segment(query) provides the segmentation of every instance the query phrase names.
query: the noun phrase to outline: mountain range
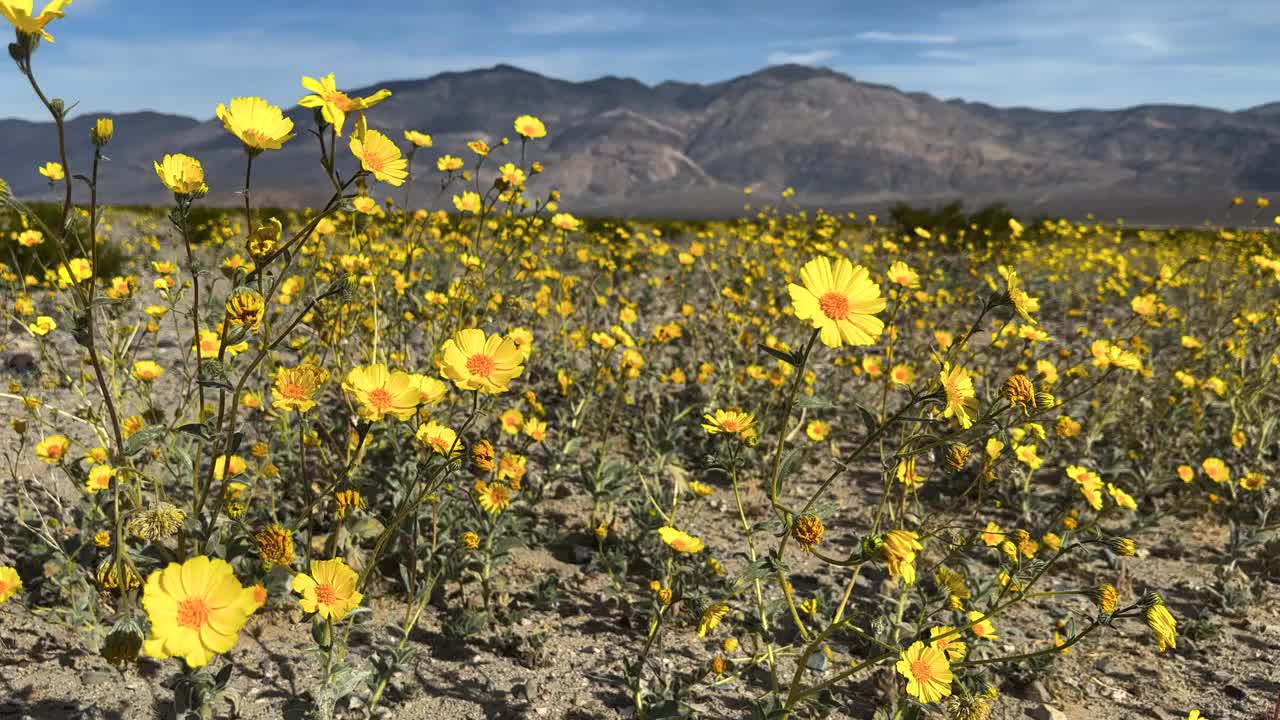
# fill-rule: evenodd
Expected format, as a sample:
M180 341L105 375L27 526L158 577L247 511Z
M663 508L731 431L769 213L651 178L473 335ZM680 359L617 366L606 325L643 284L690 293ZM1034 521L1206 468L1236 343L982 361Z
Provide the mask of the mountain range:
M900 200L927 205L960 198L970 207L1000 200L1025 214L1122 216L1131 222L1189 223L1221 219L1228 197L1280 191L1280 102L1234 112L1192 106L1147 105L1118 110L1043 111L937 98L861 81L828 69L784 64L715 84L669 82L653 85L611 76L583 82L562 81L503 64L491 68L381 84L349 92L364 96L383 86L394 94L370 113L371 124L399 142L406 128L431 133L436 144L416 155L417 178L434 177L435 158L446 153L471 159L466 141L513 136L512 119L527 112L544 120L550 133L531 150L548 170L535 179L540 189L559 188L566 208L579 213L636 216L726 215L741 211L744 202L770 203L784 187L795 188L800 205L872 213ZM153 112L114 114L116 128L100 183L106 203L170 203L151 166L165 153L183 152L199 158L205 166L211 204L236 204L244 170L244 153L219 122ZM254 165L255 204L294 206L323 203L329 186L319 165L311 110L295 107L286 110L299 135L281 151L265 153ZM56 194L35 168L57 156L52 123L0 119L0 174L23 199L54 199ZM84 173L90 154L89 130L98 114L88 113L68 121L70 165ZM433 181L418 180L413 205L434 199ZM373 190L376 197L402 194L384 186ZM744 186L756 191L744 199Z

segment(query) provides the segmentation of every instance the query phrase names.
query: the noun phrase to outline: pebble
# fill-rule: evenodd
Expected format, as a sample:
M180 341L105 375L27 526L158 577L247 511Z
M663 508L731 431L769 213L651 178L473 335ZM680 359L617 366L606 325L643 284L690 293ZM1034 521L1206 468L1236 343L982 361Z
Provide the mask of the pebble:
M1068 720L1066 715L1062 711L1047 703L1043 703L1028 712L1034 720Z
M1024 697L1026 699L1042 703L1048 703L1053 699L1051 694L1047 690L1042 681L1037 680L1026 687Z

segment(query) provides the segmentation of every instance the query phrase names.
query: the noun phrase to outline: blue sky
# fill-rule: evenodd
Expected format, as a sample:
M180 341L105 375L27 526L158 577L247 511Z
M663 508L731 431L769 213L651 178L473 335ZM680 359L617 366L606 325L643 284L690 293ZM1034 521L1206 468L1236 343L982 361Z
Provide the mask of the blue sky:
M702 82L723 80L783 61L826 66L864 80L940 96L1053 109L1118 107L1153 102L1198 104L1235 110L1280 99L1274 68L1280 65L1280 0L895 0L885 3L866 0L536 1L493 0L487 3L384 2L379 5L322 0L303 3L238 0L74 0L66 17L50 26L57 43L37 52L37 75L50 93L78 103L83 112L151 109L209 118L218 101L252 93L289 106L303 95L298 76L336 72L341 88L506 63L573 81L613 74L655 83L667 79ZM23 79L9 65L0 72L0 117L44 118Z

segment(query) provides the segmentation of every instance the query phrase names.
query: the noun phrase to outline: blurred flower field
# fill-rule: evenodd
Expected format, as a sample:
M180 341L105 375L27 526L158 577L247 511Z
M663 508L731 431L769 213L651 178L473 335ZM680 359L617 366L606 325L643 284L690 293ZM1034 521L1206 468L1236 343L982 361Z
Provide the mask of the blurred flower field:
M556 129L514 107L496 142L435 149L430 130L380 132L377 107L391 92L349 98L331 75L302 78L299 104L315 112L306 128L257 96L210 102L225 129L244 145L243 208L209 208L199 157L144 157L174 199L169 207L127 211L98 205L97 170L126 126L97 122L92 165L69 168L65 150L40 168L51 189L38 205L15 198L0 184L5 440L0 445L0 628L0 675L11 703L36 702L22 666L47 660L50 637L81 679L39 691L105 717L320 717L492 717L993 718L1064 709L1069 717L1266 717L1280 689L1269 651L1280 639L1274 479L1280 402L1280 236L1265 227L1266 199L1226 201L1225 229L1162 229L1031 219L949 232L803 208L789 191L780 207L747 207L736 222L644 222L578 218L554 189L539 185L539 150ZM309 210L264 209L254 202L253 176L287 142L316 146L315 183L333 190L328 204ZM32 18L30 4L0 0L18 35L9 52L61 130L67 106L40 87L38 62L65 1ZM431 175L411 174L413 156L437 157ZM500 668L484 685L466 674L482 663ZM120 698L145 685L146 704Z

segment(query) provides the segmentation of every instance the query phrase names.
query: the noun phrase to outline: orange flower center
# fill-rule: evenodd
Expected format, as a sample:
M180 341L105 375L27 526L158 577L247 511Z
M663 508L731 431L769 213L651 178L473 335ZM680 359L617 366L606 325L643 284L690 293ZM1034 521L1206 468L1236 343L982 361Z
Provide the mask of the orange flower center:
M473 375L487 379L493 373L496 368L496 364L493 358L484 354L476 354L467 359L466 366L468 371Z
M848 317L850 310L848 298L844 295L834 291L830 291L823 295L819 300L819 304L822 311L830 320L842 320Z
M264 147L271 139L264 133L255 129L244 129L242 138L245 143L253 147Z
M56 459L61 457L63 451L60 446L55 445L49 447L47 451L48 457Z
M9 587L7 583L0 579L0 595L4 595L7 592Z
M306 394L306 390L300 383L289 383L281 387L281 395L288 399L295 400L305 399Z
M384 159L379 155L366 151L362 156L362 162L369 171L377 173L384 170Z
M933 671L930 665L923 658L915 661L911 664L910 668L912 676L919 682L924 683L930 682L933 678Z
M211 610L204 598L191 597L179 602L177 610L177 624L182 627L198 630L208 622Z
M378 411L384 411L391 407L393 403L391 395L385 388L378 388L368 393L368 403Z
M742 428L740 423L734 419L726 419L721 421L721 426L726 432L733 433L738 433Z
M317 584L315 591L316 597L318 602L326 605L330 605L334 604L337 595L334 587L328 584Z

